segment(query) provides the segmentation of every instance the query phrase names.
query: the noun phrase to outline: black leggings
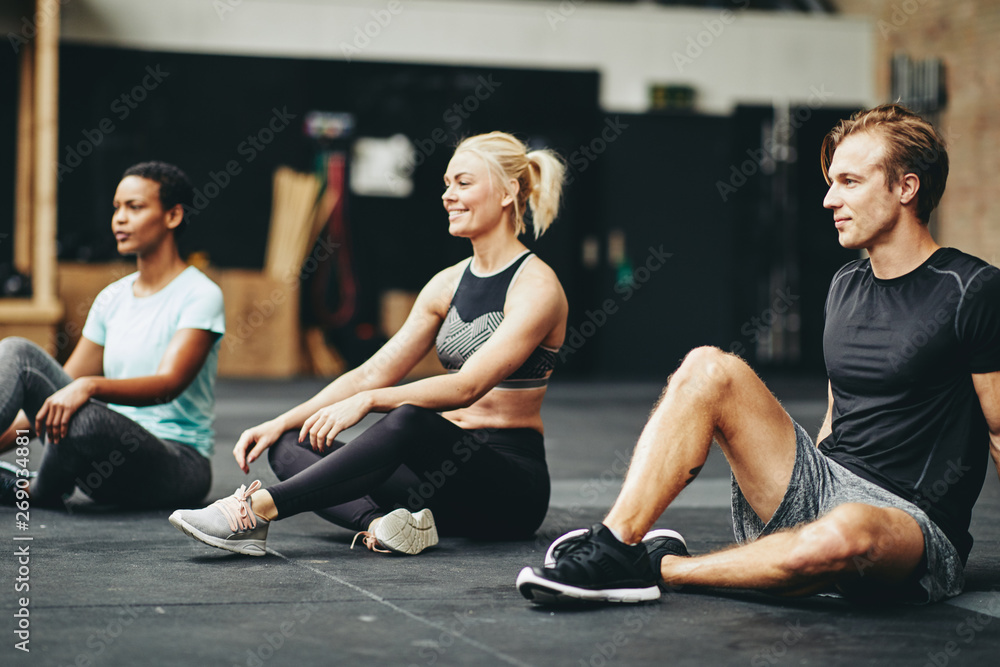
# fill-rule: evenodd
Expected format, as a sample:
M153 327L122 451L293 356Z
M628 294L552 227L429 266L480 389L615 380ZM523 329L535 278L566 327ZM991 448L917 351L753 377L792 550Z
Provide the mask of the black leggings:
M394 410L349 443L335 442L335 447L321 456L312 450L308 441L298 443L298 430L288 431L268 450L271 468L282 482L268 488L281 519L309 510L336 524L352 530L366 530L372 520L402 506L413 512L424 507L432 509L440 534L478 538L514 539L530 537L541 524L548 509L550 486L541 433L529 428L463 430L431 410L405 405Z

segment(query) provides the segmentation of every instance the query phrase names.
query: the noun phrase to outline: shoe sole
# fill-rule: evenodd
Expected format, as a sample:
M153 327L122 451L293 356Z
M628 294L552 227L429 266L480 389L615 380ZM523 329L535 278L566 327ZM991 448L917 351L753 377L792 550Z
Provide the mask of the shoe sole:
M227 540L206 534L185 521L179 512L175 511L169 518L170 523L186 535L211 546L233 552L251 556L262 556L266 555L265 541L256 539L242 540Z
M395 553L407 555L415 555L430 547L437 545L439 540L433 515L429 509L424 509L412 514L403 508L389 513L381 518L374 531L378 544Z
M518 589L525 598L537 604L561 604L585 602L602 603L638 603L656 600L660 597L660 589L656 585L642 588L586 589L553 581L539 576L529 567L524 567L519 574L516 583Z

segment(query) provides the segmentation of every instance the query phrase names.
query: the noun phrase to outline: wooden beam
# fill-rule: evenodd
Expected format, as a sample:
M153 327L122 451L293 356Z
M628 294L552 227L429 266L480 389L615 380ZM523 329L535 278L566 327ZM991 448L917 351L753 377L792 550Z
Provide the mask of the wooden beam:
M32 277L33 301L41 307L57 302L56 262L58 132L58 64L60 14L60 0L36 0L37 14L48 16L48 20L39 23L35 40L35 79L34 94L35 130L33 170L34 202L32 207L34 218Z
M63 314L63 306L57 297L56 235L57 215L58 117L58 64L60 0L35 0L36 16L48 16L46 22L39 21L35 38L25 45L21 55L19 88L15 226L15 265L19 271L32 275L32 299L0 299L0 329L20 335L30 332L40 339L50 339Z
M15 189L14 262L16 270L24 274L30 274L32 269L32 223L34 155L34 80L35 74L34 41L32 40L22 48L20 56L20 73L18 106Z
M56 301L46 304L38 304L32 299L6 298L8 299L0 299L0 320L4 325L13 324L34 324L57 325L61 319L63 310L60 303Z

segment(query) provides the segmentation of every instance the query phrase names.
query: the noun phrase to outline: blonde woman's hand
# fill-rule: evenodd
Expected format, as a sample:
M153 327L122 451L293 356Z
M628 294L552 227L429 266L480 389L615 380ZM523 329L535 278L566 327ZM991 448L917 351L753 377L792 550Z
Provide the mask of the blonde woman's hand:
M245 473L249 473L249 464L257 460L261 454L276 442L286 430L277 420L270 420L244 431L241 435L233 450L234 457L241 470Z
M332 446L337 435L346 429L356 424L367 415L371 406L367 394L363 392L319 410L307 419L300 430L299 438L300 442L308 437L313 450L319 453L324 452Z

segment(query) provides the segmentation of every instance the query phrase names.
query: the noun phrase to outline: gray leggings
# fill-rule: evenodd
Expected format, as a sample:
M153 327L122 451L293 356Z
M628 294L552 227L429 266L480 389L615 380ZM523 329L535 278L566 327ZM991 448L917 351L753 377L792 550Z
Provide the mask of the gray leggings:
M57 505L76 487L96 501L137 508L172 508L197 504L208 494L211 483L210 461L187 444L158 438L133 421L95 400L90 400L71 417L67 436L57 444L46 441L40 465L36 466L38 475L31 483L30 491L33 505ZM20 338L8 337L0 341L0 432L9 427L22 408L32 421L46 399L73 380L52 357L34 343Z

